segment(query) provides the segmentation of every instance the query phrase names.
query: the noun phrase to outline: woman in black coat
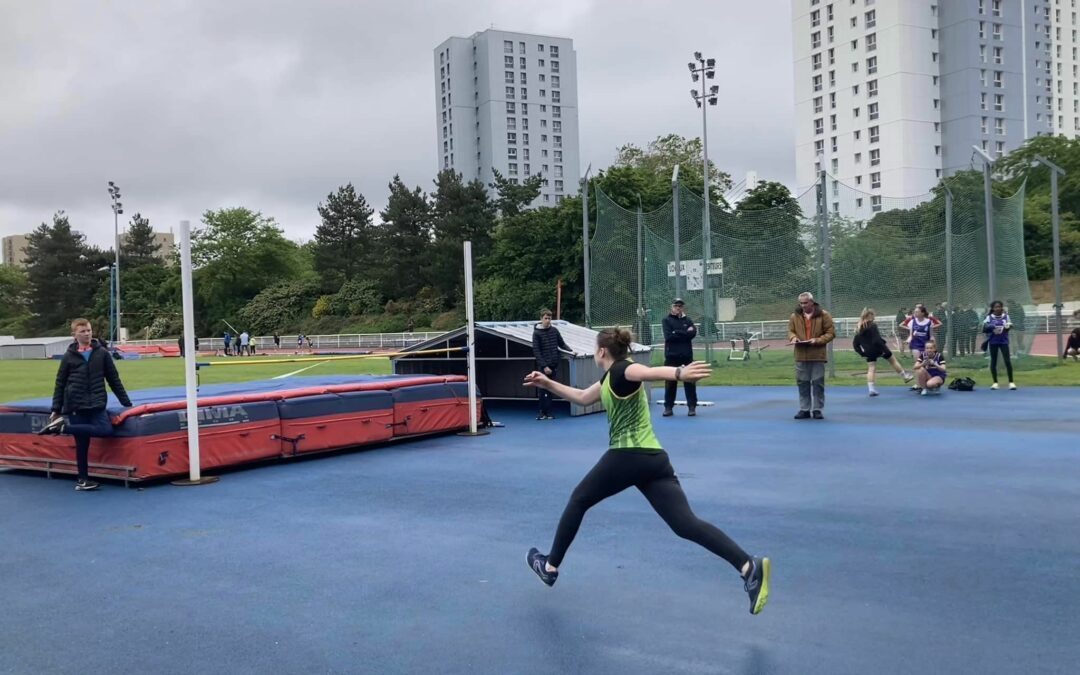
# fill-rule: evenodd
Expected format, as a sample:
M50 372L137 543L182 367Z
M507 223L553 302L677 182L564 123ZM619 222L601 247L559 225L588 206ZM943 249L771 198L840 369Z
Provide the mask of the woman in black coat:
M853 348L858 354L866 359L868 364L867 377L869 396L873 397L878 395L875 379L876 375L876 362L878 358L885 358L892 366L895 371L902 376L905 382L913 380L913 375L904 370L888 347L887 343L882 337L875 323L875 313L873 309L865 308L861 313L855 336L853 340Z

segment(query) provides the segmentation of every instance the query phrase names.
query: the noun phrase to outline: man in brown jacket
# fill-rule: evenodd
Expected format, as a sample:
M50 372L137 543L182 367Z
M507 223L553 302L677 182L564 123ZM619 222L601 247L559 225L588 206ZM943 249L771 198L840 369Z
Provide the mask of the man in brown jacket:
M811 293L805 292L798 296L799 307L790 315L788 334L790 344L794 345L794 355L796 370L796 377L800 400L800 409L794 419L823 419L822 409L824 405L825 365L827 361L827 344L835 338L835 331L832 316L815 302Z

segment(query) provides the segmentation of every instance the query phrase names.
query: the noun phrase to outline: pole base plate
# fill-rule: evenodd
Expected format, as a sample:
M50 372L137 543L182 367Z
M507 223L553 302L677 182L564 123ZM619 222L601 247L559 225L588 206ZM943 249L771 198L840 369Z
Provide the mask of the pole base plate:
M203 476L198 480L193 481L189 479L184 479L173 481L169 484L176 486L193 486L210 484L218 482L220 478L219 476Z

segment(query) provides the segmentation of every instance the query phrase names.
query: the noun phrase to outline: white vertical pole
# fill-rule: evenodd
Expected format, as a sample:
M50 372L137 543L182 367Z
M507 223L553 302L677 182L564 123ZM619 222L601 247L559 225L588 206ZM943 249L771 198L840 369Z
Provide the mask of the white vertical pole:
M476 370L475 353L475 337L472 270L472 250L471 241L464 241L464 259L466 306L467 320L467 361L468 383L469 417L469 434L477 434Z
M196 356L194 346L194 330L190 224L187 220L180 222L183 323L184 328L186 401L190 481L195 484L201 480L197 395L196 388Z

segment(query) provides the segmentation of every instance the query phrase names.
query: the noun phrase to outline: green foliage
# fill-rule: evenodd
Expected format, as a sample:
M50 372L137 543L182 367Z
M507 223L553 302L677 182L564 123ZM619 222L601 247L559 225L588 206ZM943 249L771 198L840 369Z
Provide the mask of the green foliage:
M328 195L326 205L319 204L318 211L322 220L316 230L313 249L315 267L319 272L325 290L339 288L344 282L354 279L365 270L370 269L379 258L375 240L376 232L371 220L373 213L362 194L357 193L351 183Z
M474 261L481 262L491 249L496 219L495 206L488 196L483 184L475 180L468 183L463 183L461 175L449 170L439 173L435 181L433 243L428 261L431 270L432 286L449 302L455 304L464 298L464 286L462 246L463 241L471 241Z
M0 321L5 321L29 315L29 294L30 284L26 273L23 269L6 265L0 265L0 297L4 299L0 303Z
M368 272L378 285L381 295L391 298L403 298L412 296L431 283L431 268L427 263L431 254L431 247L433 223L433 209L427 197L419 187L410 190L401 180L399 176L395 176L389 185L390 193L386 208L379 214L382 222L378 232L379 247L381 252L379 263Z
M304 258L296 244L285 239L274 219L242 207L206 211L203 217L204 228L195 233L193 245L193 263L196 268L194 283L197 299L196 314L199 320L199 333L216 334L225 327L221 320L231 321L246 304L263 290L287 280L305 278Z
M494 321L524 320L535 318L541 308L553 305L554 287L540 281L514 279L504 276L485 278L475 284L474 301L477 320Z
M675 165L679 165L679 180L698 195L703 194L703 144L700 138L688 139L677 134L668 134L654 139L644 149L629 143L618 148L616 159L611 171L617 168L627 168L636 170L646 184L638 191L642 198L649 197L643 208L647 211L655 209L667 199L656 201L663 192L670 198L672 173ZM713 203L726 205L723 198L724 192L731 187L730 175L717 169L711 159L709 165L709 192ZM606 187L601 188L627 209L636 207L620 200Z
M312 311L312 316L316 318L327 315L342 316L355 316L376 313L381 309L382 301L373 281L355 279L344 283L337 293L330 295L324 295L319 298Z
M527 178L519 184L515 179L504 178L498 170L493 169L494 182L488 186L495 190L497 195L495 205L502 217L512 217L519 214L540 195L543 178L540 174Z
M73 230L65 213L59 210L54 216L52 225L43 223L28 237L26 270L29 287L29 308L35 317L32 321L33 330L62 335L68 332L68 322L75 317L87 314L99 285L107 278L107 273L96 271L108 263L107 256L98 249L87 245L83 234Z
M270 286L260 292L238 312L237 318L240 323L236 328L259 334L270 334L296 325L309 313L318 296L318 280L309 279L283 281Z
M148 219L143 217L139 212L133 216L121 245L121 264L122 274L125 267L138 267L146 265L163 266L165 262L156 256L160 253L161 245L155 242L153 230ZM123 277L121 283L121 289L124 290Z

